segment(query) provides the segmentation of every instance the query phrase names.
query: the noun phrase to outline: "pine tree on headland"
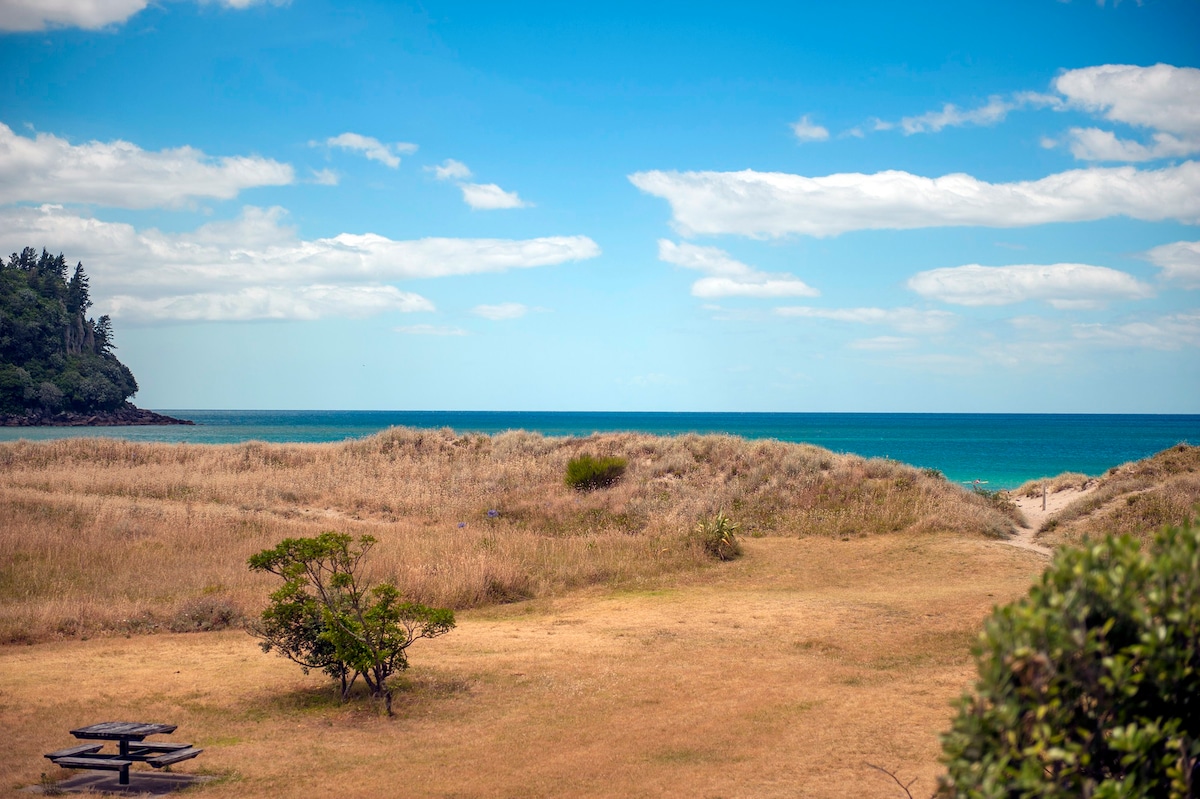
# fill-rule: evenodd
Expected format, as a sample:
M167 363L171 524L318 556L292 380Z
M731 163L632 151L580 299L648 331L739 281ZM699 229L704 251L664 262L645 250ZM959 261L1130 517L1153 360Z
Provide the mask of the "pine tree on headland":
M127 401L137 390L137 383L130 370L111 353L115 346L111 318L105 315L98 320L86 317L92 305L88 278L80 262L69 279L66 257L28 247L0 262L0 414L114 411L127 405Z

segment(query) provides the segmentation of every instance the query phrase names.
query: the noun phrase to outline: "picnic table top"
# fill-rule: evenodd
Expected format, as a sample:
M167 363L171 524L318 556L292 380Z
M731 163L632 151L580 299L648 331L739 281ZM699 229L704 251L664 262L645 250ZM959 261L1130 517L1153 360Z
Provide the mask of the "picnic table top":
M177 725L136 722L103 722L71 730L70 733L78 739L140 741L150 735L172 733L177 729Z

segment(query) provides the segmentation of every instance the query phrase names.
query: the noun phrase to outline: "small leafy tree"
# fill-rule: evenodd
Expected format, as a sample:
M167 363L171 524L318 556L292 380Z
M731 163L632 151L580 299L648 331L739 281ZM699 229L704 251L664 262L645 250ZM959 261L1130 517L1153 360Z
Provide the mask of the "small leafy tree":
M383 699L387 714L392 716L392 692L387 680L395 673L408 668L406 649L418 639L438 637L455 627L453 611L405 601L392 583L371 584L361 563L377 540L367 535L356 540L348 535L330 531L311 538L286 539L273 548L250 557L249 569L277 574L285 584L271 595L271 601L258 622L250 626L251 633L260 639L264 652L275 650L306 669L319 669L340 681L342 701L346 701L354 683L361 675L375 699Z
M974 694L962 697L951 731L942 738L948 772L940 782L940 797L1039 797L1045 799L1076 797L1200 797L1200 526L1163 529L1149 554L1127 536L1062 551L1026 599L996 610L986 625L975 653L980 677Z

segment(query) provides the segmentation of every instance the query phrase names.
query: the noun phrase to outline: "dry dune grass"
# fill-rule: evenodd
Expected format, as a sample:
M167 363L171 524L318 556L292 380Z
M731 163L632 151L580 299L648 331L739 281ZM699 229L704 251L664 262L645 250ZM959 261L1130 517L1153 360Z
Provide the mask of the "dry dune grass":
M1067 490L1082 490L1092 482L1093 478L1078 472L1066 472L1054 477L1046 477L1028 481L1012 492L1015 496L1032 498L1041 497L1044 489L1050 493L1057 493Z
M419 645L393 720L382 717L366 702L337 705L328 680L261 652L244 632L96 638L0 648L0 727L13 732L0 750L0 795L14 797L44 772L54 779L73 775L48 765L40 754L70 744L69 728L110 718L177 722L177 738L205 747L204 755L177 768L222 777L193 791L198 797L315 797L747 797L897 797L899 789L865 762L893 768L905 779L917 778L913 795L929 795L939 770L937 733L949 727L950 701L968 685L972 671L967 650L988 610L1025 592L1042 559L983 537L936 533L883 534L846 540L831 536L751 539L742 560L677 576L671 586L652 590L583 589L568 595L465 611L454 633Z
M698 521L723 508L750 536L829 536L847 538L894 532L917 534L936 530L1001 537L1012 532L1012 518L972 493L902 464L834 454L808 445L695 435L668 438L631 434L555 439L518 431L492 436L396 428L364 440L339 444L202 446L132 443L108 438L0 445L0 643L205 626L237 611L253 612L264 603L270 580L245 570L248 556L285 538L335 529L355 535L369 533L381 539L373 560L377 576L392 578L416 600L460 609L550 595L590 585L640 587L706 567L707 560L689 533ZM627 458L630 469L621 484L586 495L566 488L562 479L568 459L582 453Z
M1200 505L1200 447L1179 444L1149 458L1115 467L1097 479L1092 490L1054 515L1044 523L1038 533L1039 540L1054 545L1077 543L1085 538L1097 538L1107 535L1130 535L1146 543L1152 539L1154 533L1165 525L1181 523L1195 516Z

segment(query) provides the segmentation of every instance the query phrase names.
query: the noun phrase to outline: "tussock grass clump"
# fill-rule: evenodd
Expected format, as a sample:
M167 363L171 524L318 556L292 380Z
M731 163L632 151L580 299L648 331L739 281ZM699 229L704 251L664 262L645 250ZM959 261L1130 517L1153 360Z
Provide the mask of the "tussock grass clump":
M1160 528L1169 525L1181 525L1193 517L1200 505L1200 447L1180 443L1149 458L1115 467L1095 480L1096 488L1069 505L1044 524L1039 534L1053 543L1077 543L1086 538L1098 539L1107 536L1131 535L1145 545Z
M559 439L518 431L494 436L396 428L365 439L337 444L146 445L108 438L0 444L0 642L170 628L198 596L217 595L248 615L256 615L270 589L268 581L242 568L249 556L285 538L310 537L331 529L378 538L372 568L418 603L457 610L554 594L593 585L638 587L711 566L711 561L692 536L697 524L722 510L740 522L740 536L859 536L940 531L1005 536L1014 522L982 497L901 463L832 453L814 446L718 435L662 437L628 433ZM586 454L598 460L623 459L629 466L624 478L602 491L576 492L562 480L570 461Z
M588 491L606 488L618 482L625 473L627 462L624 458L618 457L595 458L590 455L584 454L570 460L567 465L565 481L568 486L577 490Z

